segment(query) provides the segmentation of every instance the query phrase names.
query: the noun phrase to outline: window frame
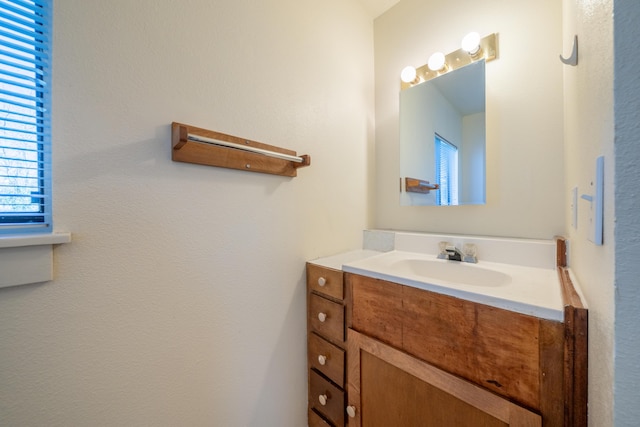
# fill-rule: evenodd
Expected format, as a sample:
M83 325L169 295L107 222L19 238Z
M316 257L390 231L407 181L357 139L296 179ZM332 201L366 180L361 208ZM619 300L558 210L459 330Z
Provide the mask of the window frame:
M458 171L459 153L458 147L437 133L435 133L434 142L435 149L436 177L436 183L439 187L436 199L437 206L459 205ZM446 174L443 180L443 173Z
M1 0L0 5L0 28L3 33L0 38L0 46L8 59L0 72L0 76L5 82L7 88L14 89L22 83L25 92L18 92L18 97L12 97L9 90L3 94L2 105L15 105L15 98L29 94L34 98L33 104L23 108L33 111L32 115L24 115L26 124L35 134L35 141L22 137L23 143L35 145L34 150L18 144L4 144L9 149L20 150L35 154L37 165L23 170L35 172L37 176L29 176L37 185L32 186L38 190L27 196L22 193L22 198L31 197L31 202L24 204L24 208L15 210L8 208L0 211L0 236L19 234L42 234L52 233L53 227L52 209L51 158L51 98L52 0ZM0 138L5 138L12 132L29 132L15 126L17 113L16 107L7 107L0 133ZM31 77L27 72L15 78L6 78L15 68L11 62L24 64L34 71ZM11 185L4 185L8 206L21 204L10 200L11 194L17 194L24 184L15 184L12 190ZM11 155L5 155L7 168L4 176L7 180L5 184L11 184L10 180ZM33 21L28 25L28 14L33 10ZM26 87L23 82L33 80L32 86ZM35 205L38 210L29 210L26 205ZM18 179L26 176L16 174Z

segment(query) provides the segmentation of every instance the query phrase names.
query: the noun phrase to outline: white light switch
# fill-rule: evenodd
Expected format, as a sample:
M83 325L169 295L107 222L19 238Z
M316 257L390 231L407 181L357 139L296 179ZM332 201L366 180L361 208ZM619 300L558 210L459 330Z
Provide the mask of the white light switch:
M577 207L578 199L578 189L579 188L575 187L572 189L571 196L571 225L575 230L577 227L577 213L578 205Z
M581 198L590 202L589 230L588 239L597 245L603 245L603 228L604 180L604 157L601 156L596 159L596 166L595 177L590 186L590 194L585 194L581 195Z

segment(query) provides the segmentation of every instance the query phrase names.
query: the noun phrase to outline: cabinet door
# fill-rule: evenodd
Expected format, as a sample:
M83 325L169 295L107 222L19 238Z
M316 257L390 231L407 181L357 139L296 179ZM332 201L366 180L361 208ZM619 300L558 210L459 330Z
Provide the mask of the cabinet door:
M349 418L349 426L375 427L379 426L444 427L494 427L503 426L526 427L541 426L541 417L490 392L432 366L392 347L349 329L348 334L348 405L355 407L355 417Z

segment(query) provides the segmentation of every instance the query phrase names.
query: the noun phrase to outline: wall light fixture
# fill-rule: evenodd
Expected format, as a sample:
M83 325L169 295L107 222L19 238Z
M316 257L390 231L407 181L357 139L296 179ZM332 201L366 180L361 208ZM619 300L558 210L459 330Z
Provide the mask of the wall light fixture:
M428 62L428 68L432 71L438 72L441 71L446 71L447 66L444 53L440 52L435 52L429 57Z
M475 32L470 32L462 39L461 44L461 48L465 51L470 55L476 55L481 52L480 37L479 33Z
M488 62L498 57L498 36L496 32L481 38L477 32L473 32L466 35L463 39L461 44L461 48L446 55L440 52L436 52L429 58L428 63L417 68L410 66L403 68L401 75L401 91L413 86L427 81L433 78L481 60Z
M401 75L401 80L406 83L416 84L420 81L417 78L417 73L415 67L411 66L407 66L402 70Z

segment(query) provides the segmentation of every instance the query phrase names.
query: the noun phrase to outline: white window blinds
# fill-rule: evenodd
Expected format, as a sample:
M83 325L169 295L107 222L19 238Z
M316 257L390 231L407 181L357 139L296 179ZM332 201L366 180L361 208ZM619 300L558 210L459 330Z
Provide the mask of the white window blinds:
M435 139L436 180L439 185L437 201L438 205L458 205L458 151L457 147L436 134Z
M51 228L50 135L50 92L51 0L0 0L0 232L32 231L49 232Z

